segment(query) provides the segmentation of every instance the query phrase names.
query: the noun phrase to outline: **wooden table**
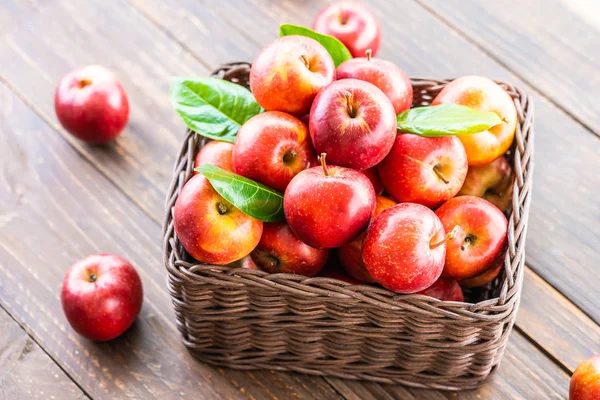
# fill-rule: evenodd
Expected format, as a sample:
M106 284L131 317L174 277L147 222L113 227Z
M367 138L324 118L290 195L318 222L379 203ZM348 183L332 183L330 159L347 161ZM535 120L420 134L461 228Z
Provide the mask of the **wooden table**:
M211 367L193 360L180 341L165 284L166 274L160 254L164 198L176 152L184 136L184 126L171 107L167 95L170 75L204 75L223 61L252 60L262 46L277 37L279 23L310 24L313 15L324 5L322 1L190 0L171 2L156 0L0 0L0 399L232 398L269 399L549 399L566 397L570 375L581 360L600 352L600 201L600 116L598 112L600 51L600 11L592 2L561 0L462 0L373 0L368 3L381 20L383 32L381 57L394 61L412 76L445 77L479 74L519 84L534 94L536 105L536 165L527 250L527 270L519 315L498 375L479 390L455 393L265 371L244 372ZM130 259L141 273L146 293L142 314L127 334L109 343L94 343L77 336L68 325L60 307L59 292L64 273L74 260L95 252L112 252ZM71 137L60 127L53 111L53 93L60 77L73 68L97 62L118 72L132 103L130 121L125 133L110 147L89 147Z

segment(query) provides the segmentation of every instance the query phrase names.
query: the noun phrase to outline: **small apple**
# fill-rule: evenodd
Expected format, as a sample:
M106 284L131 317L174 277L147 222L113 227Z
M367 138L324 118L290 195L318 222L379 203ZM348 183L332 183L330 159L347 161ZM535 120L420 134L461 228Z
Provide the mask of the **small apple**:
M459 283L461 286L469 288L481 287L486 285L494 280L499 274L502 270L504 266L504 259L501 257L498 261L496 266L489 269L484 272L480 275L470 278L460 280Z
M248 255L244 257L229 264L230 268L241 268L259 270L261 269L255 264L250 255Z
M256 248L252 251L251 256L253 260L260 269L270 273L288 273L302 275L310 277L316 276L321 270L327 261L330 250L323 250L314 248L301 241L292 231L286 222L275 222L273 223L264 223L262 236L259 243Z
M511 146L515 133L517 121L517 112L513 101L509 94L495 82L487 78L478 76L466 76L457 79L446 85L433 101L432 105L451 103L467 106L480 111L493 111L503 119L504 123L493 127L486 131L473 134L467 134L459 136L466 150L469 166L479 166L488 164L504 154Z
M125 91L116 75L106 68L99 65L90 65L70 72L62 78L56 90L54 98L55 112L62 126L70 133L76 137L90 144L104 144L116 138L126 126L129 115L129 104Z
M417 293L424 295L435 298L442 301L451 301L464 302L464 295L462 290L460 286L456 280L451 280L442 278L438 278L431 286L426 289Z
M322 90L315 99L311 109L309 121L309 129L312 142L317 153L327 153L328 160L333 164L351 168L363 170L375 166L388 154L394 142L396 136L397 126L396 117L392 104L382 91L371 83L355 79L342 79L334 82Z
M233 165L235 173L264 184L283 193L293 177L299 172L312 166L316 161L316 155L312 147L306 125L294 116L279 111L267 111L251 118L240 129L236 138L233 153Z
M340 40L348 49L354 58L364 56L367 49L372 49L373 55L377 53L380 44L381 32L380 26L376 17L365 7L359 4L352 2L337 2L326 7L319 12L315 18L312 25L313 30L323 34L333 36Z
M400 293L415 293L430 287L440 276L443 270L446 250L445 242L452 237L454 230L447 236L441 222L434 212L422 205L411 203L401 203L385 210L371 222L366 234L363 244L362 257L367 270L374 279L385 288Z
M216 192L204 175L199 174L193 176L183 187L174 206L174 229L179 240L187 252L198 261L210 264L224 265L240 259L250 253L256 246L260 239L263 227L263 223L243 213Z
M384 189L383 183L381 181L378 174L377 169L376 167L372 167L361 171L370 180L374 188L376 195L381 195Z
M367 177L361 172L337 166L327 166L325 162L325 153L320 156L322 166L308 169L301 172L292 179L284 194L284 211L286 219L292 229L300 239L311 247L320 248L332 248L339 247L355 239L366 227L374 210L376 196L372 185Z
M143 289L141 280L135 268L126 260L119 256L108 254L97 254L89 256L74 263L67 273L64 279L61 292L61 303L67 319L74 330L79 334L91 340L106 341L118 337L130 327L140 312L143 300Z
M481 198L473 196L460 196L449 200L435 211L445 229L451 229L455 226L460 226L454 238L446 244L446 260L442 276L459 280L475 277L495 266L506 247L508 222L502 211L489 202Z
M282 111L298 116L308 113L315 97L321 90L335 79L335 65L331 57L325 48L315 40L304 36L291 35L279 38L264 48L253 62L250 74L250 82L251 90L256 100L266 111Z
M222 169L233 172L232 159L232 154L234 145L231 143L220 141L210 141L203 146L198 153L195 159L194 168L207 164L216 166ZM195 170L194 174L199 174Z
M412 202L434 208L456 195L462 186L467 173L467 157L463 146L458 138L454 136L436 137L425 137L407 133L397 135L393 146L389 154L378 166L379 175L387 192L398 202Z
M353 278L361 282L368 283L376 282L371 275L370 275L365 266L362 257L362 247L365 234L363 233L355 240L340 247L337 252L338 257L341 264L349 275ZM386 197L381 196L377 196L375 209L373 213L372 220L376 217L383 211L397 204L396 202Z
M596 400L600 399L600 355L596 355L581 363L574 372L571 378L569 390L569 400Z
M507 210L510 206L512 201L512 184L513 180L511 172L511 168L505 157L501 156L489 164L478 166L470 166L467 173L464 183L458 195L471 195L484 198L499 208L503 212Z
M391 102L396 115L410 108L413 101L413 90L411 81L405 73L396 65L388 61L371 57L370 48L363 57L359 57L348 60L339 65L336 71L337 79L349 79L351 78L366 81L375 85L386 95Z

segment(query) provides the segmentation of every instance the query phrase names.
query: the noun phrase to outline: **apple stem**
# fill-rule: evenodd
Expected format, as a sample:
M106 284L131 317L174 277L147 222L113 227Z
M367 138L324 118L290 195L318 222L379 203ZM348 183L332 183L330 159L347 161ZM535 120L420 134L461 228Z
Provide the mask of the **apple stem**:
M446 179L439 169L438 165L435 165L433 168L433 170L440 179L446 184L450 183L448 182L450 181Z
M310 69L310 65L308 61L308 60L305 55L301 55L300 57L307 69Z
M321 153L319 157L319 160L321 164L325 176L329 176L326 163L326 153Z
M95 273L91 273L89 276L89 281L93 283L94 282L97 280L97 277Z
M348 115L352 118L355 118L356 114L356 112L353 107L352 104L352 93L351 93L348 91L347 90L344 94L346 99L347 107L347 111Z
M457 233L459 229L459 225L455 225L453 229L447 234L446 235L444 239L439 242L434 244L430 244L430 249L432 250L444 244L449 240L453 238Z
M365 53L367 60L370 61L372 56L372 48L371 50L370 48L366 50Z
M222 203L220 201L217 205L218 212L222 215L224 215L228 210L226 206Z

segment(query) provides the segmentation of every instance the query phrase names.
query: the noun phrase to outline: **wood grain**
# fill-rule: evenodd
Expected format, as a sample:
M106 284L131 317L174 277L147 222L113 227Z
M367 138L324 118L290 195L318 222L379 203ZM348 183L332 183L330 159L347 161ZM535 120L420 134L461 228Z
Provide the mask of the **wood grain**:
M595 2L573 2L569 0L511 0L499 2L485 2L474 0L418 0L425 6L492 56L512 70L600 136L600 116L597 111L597 99L600 94L600 81L594 78L600 66L598 55L600 51L600 9Z
M89 398L81 390L8 314L0 307L0 399L10 400L15 399L31 399L35 398L64 400Z
M93 398L158 398L162 399L179 398L210 399L233 398L286 398L290 396L335 400L340 397L320 378L262 371L249 373L239 371L214 369L193 359L180 342L165 284L165 273L160 258L160 227L85 160L4 85L0 85L0 274L0 302L29 332ZM73 261L86 255L99 252L118 253L132 262L141 274L145 292L145 302L140 316L132 328L120 338L106 343L90 342L76 335L65 320L59 300L60 287L66 270Z

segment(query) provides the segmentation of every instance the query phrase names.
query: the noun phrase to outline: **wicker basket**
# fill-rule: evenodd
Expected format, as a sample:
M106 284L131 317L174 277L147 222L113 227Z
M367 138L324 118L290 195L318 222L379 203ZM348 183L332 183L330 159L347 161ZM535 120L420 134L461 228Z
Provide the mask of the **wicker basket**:
M508 233L508 248L502 274L486 289L467 293L467 299L474 303L443 302L422 295L399 295L379 287L349 284L332 278L310 278L289 274L270 274L255 270L198 264L183 249L173 230L172 210L180 190L192 174L195 156L206 140L189 131L178 156L166 202L166 215L164 223L164 262L168 272L168 286L175 310L177 325L189 350L203 362L240 369L270 369L438 389L457 390L477 387L496 372L516 316L523 278L527 224L531 194L533 159L533 107L530 97L518 88L501 83L513 98L518 112L519 123L510 156L513 160L515 179ZM413 79L415 105L427 105L448 81L427 79ZM213 75L248 87L249 63L235 63L222 66Z

